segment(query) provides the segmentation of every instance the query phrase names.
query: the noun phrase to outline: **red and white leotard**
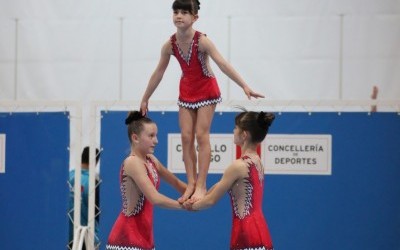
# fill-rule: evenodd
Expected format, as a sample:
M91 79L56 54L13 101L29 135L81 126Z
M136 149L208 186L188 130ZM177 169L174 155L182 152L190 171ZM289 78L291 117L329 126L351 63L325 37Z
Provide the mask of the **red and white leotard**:
M251 157L245 155L240 158L247 163L249 176L236 182L229 191L231 199L233 214L233 223L232 227L230 249L233 250L273 250L273 245L267 224L262 211L262 202L264 182L264 172L261 163L257 165Z
M177 58L182 70L182 75L180 81L178 105L183 108L196 109L205 106L220 103L222 100L219 88L215 76L208 70L206 61L208 55L199 51L199 39L202 33L196 31L190 46L187 58L177 43L176 36L175 34L170 37L174 56Z
M140 191L131 177L127 176L124 169L124 165L122 165L120 173L120 186L123 204L122 210L117 219L110 233L106 247L107 250L154 250L153 221L153 206L144 195ZM147 173L150 180L157 189L159 188L159 179L157 170L153 161L149 158L147 158L147 163L142 167L146 167ZM137 192L133 192L136 188Z

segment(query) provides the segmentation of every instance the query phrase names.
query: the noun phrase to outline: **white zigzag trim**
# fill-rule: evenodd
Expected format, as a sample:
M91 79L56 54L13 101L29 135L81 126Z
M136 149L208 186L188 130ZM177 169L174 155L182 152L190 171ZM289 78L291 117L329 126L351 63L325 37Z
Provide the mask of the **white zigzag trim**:
M178 100L178 106L185 108L194 109L198 109L198 108L210 105L215 104L222 102L222 98L220 97L216 99L212 99L198 102L192 103L185 102Z
M250 248L236 249L234 250L274 250L274 248L259 247L255 247L257 248Z
M175 42L177 46L179 54L180 54L181 58L185 61L187 65L189 65L191 58L193 46L194 40L194 38L191 43L190 48L188 52L188 55L185 57L184 53L180 47L179 46L177 42Z
M203 53L199 51L198 54L198 58L200 62L203 74L204 75L211 78L212 77L214 77L214 75L208 70L205 57L205 53Z
M112 245L106 245L106 250L144 250L143 248L131 247L118 246L114 245L116 246ZM155 250L155 248L152 248L152 250Z

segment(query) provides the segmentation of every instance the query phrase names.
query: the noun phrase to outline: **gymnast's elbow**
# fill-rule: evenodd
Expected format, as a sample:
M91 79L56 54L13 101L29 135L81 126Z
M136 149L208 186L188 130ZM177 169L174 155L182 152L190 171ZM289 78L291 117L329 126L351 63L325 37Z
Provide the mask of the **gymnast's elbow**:
M217 203L217 200L212 198L202 198L204 199L199 201L204 204L202 206L204 209L209 208L213 206Z

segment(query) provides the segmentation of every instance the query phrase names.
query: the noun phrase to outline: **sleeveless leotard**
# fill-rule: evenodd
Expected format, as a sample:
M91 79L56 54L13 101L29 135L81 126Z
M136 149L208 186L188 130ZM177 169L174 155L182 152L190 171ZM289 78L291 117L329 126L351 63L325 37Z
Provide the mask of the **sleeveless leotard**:
M133 204L128 202L133 197L128 197L132 189L136 187L136 185L130 177L125 174L124 165L122 165L120 172L120 186L123 204L122 210L117 219L110 233L106 247L107 250L154 250L153 221L153 205L144 197L143 193L140 193L137 199L132 203L137 205L128 209L129 204ZM147 167L146 168L148 176L151 181L158 190L159 187L159 179L157 170L153 161L149 158L147 158Z
M188 51L187 58L177 43L176 36L175 34L170 37L174 56L177 58L182 70L182 75L180 81L178 105L183 108L196 109L205 106L220 103L222 100L219 88L215 76L207 69L206 59L207 55L199 51L199 40L201 33L196 31L190 46L189 53Z
M262 202L264 182L264 174L261 163L258 165L262 168L257 170L257 166L249 156L242 156L241 159L246 162L248 168L249 176L246 178L235 183L229 191L232 206L233 218L233 223L232 227L230 249L233 250L273 250L273 245L267 224L262 211Z

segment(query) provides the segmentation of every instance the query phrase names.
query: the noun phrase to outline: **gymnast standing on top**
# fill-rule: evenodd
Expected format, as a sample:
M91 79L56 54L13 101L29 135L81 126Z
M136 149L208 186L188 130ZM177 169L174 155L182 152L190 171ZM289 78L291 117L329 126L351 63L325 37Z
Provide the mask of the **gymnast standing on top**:
M143 115L147 113L149 99L161 81L171 56L176 56L182 70L180 81L178 105L179 109L179 123L181 131L182 149L188 185L186 191L178 200L182 203L189 199L195 201L204 197L207 191L206 182L211 156L210 135L210 128L217 103L222 101L221 94L214 74L210 66L209 57L217 64L221 71L241 87L248 98L254 97L258 98L264 96L253 91L235 70L222 56L209 38L204 34L194 29L193 25L199 18L198 13L200 6L200 2L196 0L174 0L172 7L173 12L172 20L177 30L162 46L160 60L155 70L151 76L141 102L141 111ZM196 154L195 139L198 145L198 157Z

